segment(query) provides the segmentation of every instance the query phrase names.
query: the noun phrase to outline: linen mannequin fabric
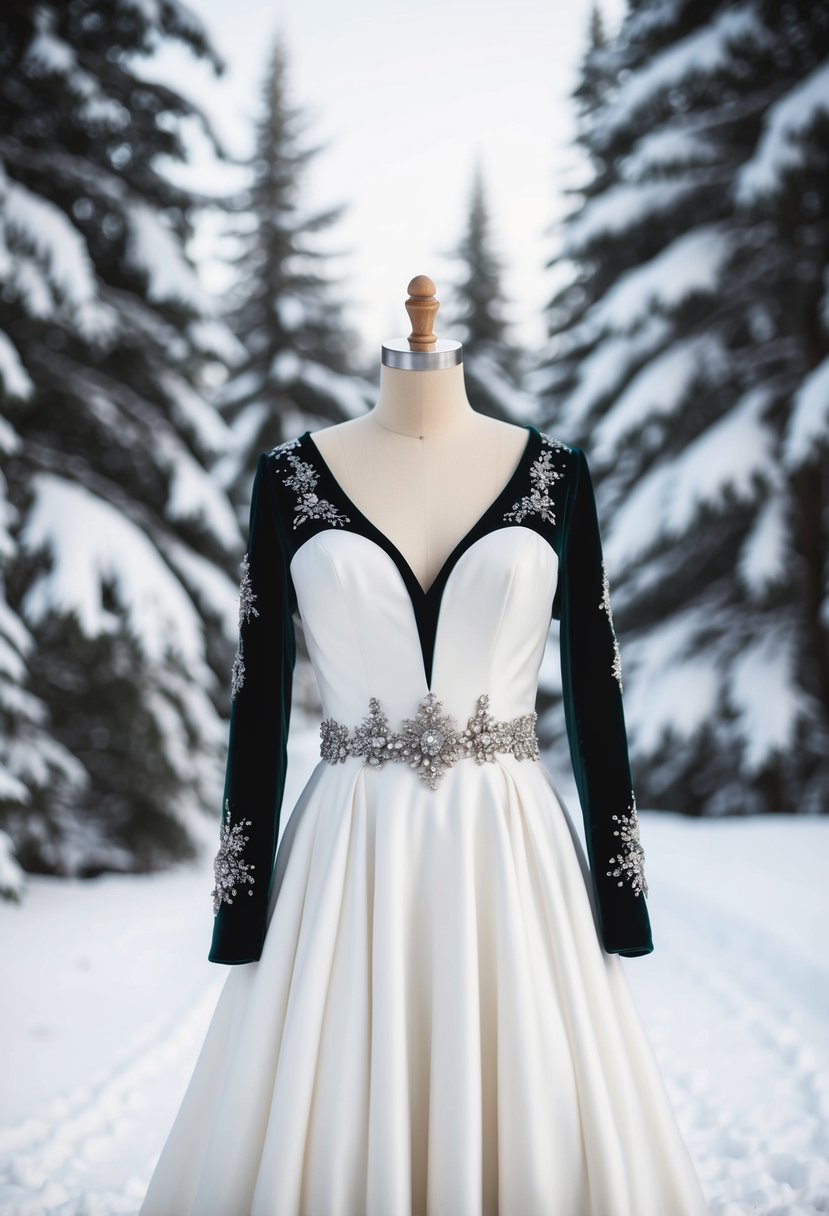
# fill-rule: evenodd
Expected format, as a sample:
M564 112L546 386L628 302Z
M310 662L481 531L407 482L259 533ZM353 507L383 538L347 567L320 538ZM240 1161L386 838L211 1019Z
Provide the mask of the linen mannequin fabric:
M248 550L244 560L210 960L232 965L140 1213L149 1216L699 1216L708 1209L620 960L653 951L645 873L625 734L621 669L592 484L586 454L528 424L526 445L513 473L473 528L459 541L426 592L395 545L364 516L335 479L308 431L260 456L253 485ZM552 617L559 620L566 727L585 827L586 853L542 759L508 750L447 762L431 787L421 769L391 760L372 766L363 754L323 752L288 817L277 853L295 658L294 615L300 616L328 722L354 732L376 697L393 733L432 695L462 731L487 693L489 713L501 723L533 715L539 669Z

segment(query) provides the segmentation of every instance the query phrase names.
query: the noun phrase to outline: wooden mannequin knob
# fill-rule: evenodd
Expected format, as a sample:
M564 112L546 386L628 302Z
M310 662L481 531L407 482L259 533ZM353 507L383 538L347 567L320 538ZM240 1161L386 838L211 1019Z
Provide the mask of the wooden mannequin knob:
M438 341L433 331L434 320L440 305L434 294L436 289L432 280L424 275L417 275L408 283L409 298L404 302L413 330L408 337L409 347L413 350L428 350Z

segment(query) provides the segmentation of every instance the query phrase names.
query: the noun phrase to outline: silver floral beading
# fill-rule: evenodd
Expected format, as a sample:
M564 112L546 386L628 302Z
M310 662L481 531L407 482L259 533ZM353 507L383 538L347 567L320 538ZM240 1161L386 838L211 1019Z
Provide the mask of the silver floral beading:
M557 523L549 490L564 475L562 471L553 467L551 463L553 452L570 451L569 447L541 431L542 449L530 467L529 475L532 486L530 494L514 502L512 508L504 513L503 520L511 519L519 524L527 515L537 514L545 521L551 524Z
M214 873L215 885L212 891L213 907L214 916L218 913L222 902L232 905L239 886L254 883L254 878L250 873L256 865L246 862L243 857L244 849L249 839L244 833L243 829L252 825L251 819L244 819L231 826L229 800L225 799L224 814L220 831L220 845L214 861ZM248 895L252 896L253 892L248 890Z
M231 680L231 700L234 700L244 684L245 670L243 647L242 629L249 619L251 615L256 616L260 615L253 604L257 597L252 588L249 557L247 552L241 562L242 574L240 585L238 616L239 639L232 669Z
M620 691L623 690L621 671L621 659L619 645L613 620L610 598L609 580L603 559L601 565L602 570L603 588L602 598L599 605L600 609L606 613L611 631L614 649L614 658L611 670L613 676L619 684Z
M460 759L473 756L478 763L495 760L497 752L510 753L518 759L539 759L539 750L535 726L537 715L532 711L509 720L497 720L489 711L489 694L479 695L476 711L469 718L465 728L458 729L451 715L443 712L442 703L431 691L421 701L414 717L403 719L401 731L392 731L376 697L369 699L369 712L353 731L333 718L325 718L320 725L320 756L332 764L343 762L350 756L362 757L369 766L379 768L387 761L402 762L417 770L421 780L434 790L445 771Z
M294 518L292 526L294 529L312 519L321 519L333 526L341 526L350 521L350 517L336 508L329 500L318 496L316 490L319 474L312 464L302 459L292 450L299 445L300 439L297 437L276 446L269 454L277 461L284 456L293 469L292 474L283 473L282 478L283 483L293 490L297 500L294 506Z
M644 872L644 850L640 840L638 815L636 805L635 794L632 794L630 805L627 812L621 816L613 814L612 819L621 825L613 834L621 838L621 851L616 855L609 858L609 863L616 868L607 871L607 875L618 879L617 885L621 887L628 880L631 884L635 895L648 894L648 886Z

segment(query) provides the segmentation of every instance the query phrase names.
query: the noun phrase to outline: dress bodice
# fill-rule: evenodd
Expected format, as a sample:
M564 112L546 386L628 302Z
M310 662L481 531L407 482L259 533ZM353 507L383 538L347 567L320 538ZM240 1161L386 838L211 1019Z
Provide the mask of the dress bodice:
M424 591L401 553L344 493L306 432L299 444L282 445L271 454L287 519L310 511L320 523L291 549L290 576L325 714L354 722L364 713L370 696L376 696L394 721L404 716L432 690L450 713L465 720L482 692L488 692L493 713L505 718L528 712L535 706L538 672L549 628L557 582L559 530L555 526L549 490L560 477L569 451L528 428L528 442L508 481L468 533L455 546L430 586ZM527 471L539 496L514 523Z
M510 477L481 516L452 549L429 588L424 590L403 555L385 534L363 514L338 483L308 431L260 455L252 492L248 553L244 557L239 617L239 644L233 670L230 736L214 906L216 920L211 960L231 962L259 958L285 778L295 646L294 617L298 614L321 694L323 715L356 724L375 697L393 724L411 715L430 691L459 723L465 723L485 693L494 717L505 720L534 711L539 670L552 618L560 621L563 694L568 739L585 822L588 854L603 918L605 948L624 953L647 953L652 949L642 860L622 704L621 662L611 609L593 488L585 453L527 424L527 443ZM243 856L255 860L256 875L236 897L229 892L246 879ZM610 871L594 864L594 853L617 862Z

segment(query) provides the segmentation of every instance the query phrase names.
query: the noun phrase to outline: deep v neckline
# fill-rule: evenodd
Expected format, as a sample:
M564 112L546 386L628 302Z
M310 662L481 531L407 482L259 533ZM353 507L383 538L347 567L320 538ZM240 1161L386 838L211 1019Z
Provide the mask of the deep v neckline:
M387 554L397 570L404 585L413 611L421 649L425 684L429 691L432 687L432 670L443 592L453 569L465 552L493 529L492 522L497 515L499 527L513 526L503 521L507 510L522 496L520 486L526 470L536 456L541 443L541 432L532 424L519 424L528 431L527 441L514 469L500 491L452 549L428 588L424 589L405 556L388 536L362 512L345 491L323 457L308 429L299 437L300 447L324 488L321 496L341 505L348 517L349 530L375 544Z
M540 434L533 424L516 424L527 430L527 438L518 460L507 480L494 498L452 548L428 587L424 589L407 559L400 549L380 527L371 521L346 492L326 461L308 429L301 438L311 446L319 471L329 484L329 493L332 489L348 511L352 512L358 523L380 543L394 560L403 574L411 594L413 590L423 605L430 603L436 595L440 596L442 588L452 568L463 553L477 538L477 534L486 520L512 492L534 448L536 437Z

